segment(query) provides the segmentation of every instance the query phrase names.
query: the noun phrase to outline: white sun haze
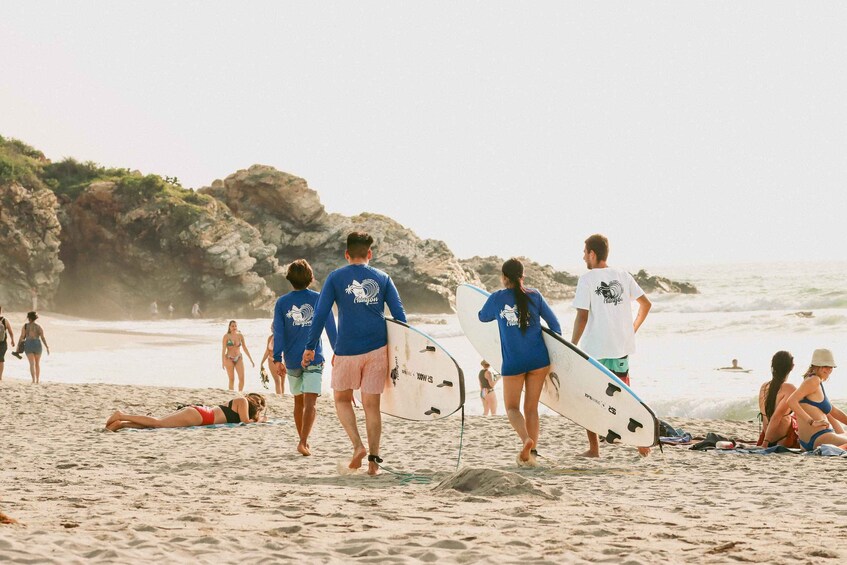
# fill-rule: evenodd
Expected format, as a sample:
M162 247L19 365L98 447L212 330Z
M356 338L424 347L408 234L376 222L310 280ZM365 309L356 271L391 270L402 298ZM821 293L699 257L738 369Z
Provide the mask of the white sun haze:
M257 162L306 178L330 211L352 214L367 211L388 215L422 235L444 240L457 255L524 255L560 266L579 266L585 237L599 231L611 237L613 264L638 265L762 260L847 259L840 219L847 205L847 119L844 56L847 7L838 2L802 6L785 2L714 3L421 3L137 2L19 2L0 7L0 135L22 139L56 160L66 156L175 177L195 189Z

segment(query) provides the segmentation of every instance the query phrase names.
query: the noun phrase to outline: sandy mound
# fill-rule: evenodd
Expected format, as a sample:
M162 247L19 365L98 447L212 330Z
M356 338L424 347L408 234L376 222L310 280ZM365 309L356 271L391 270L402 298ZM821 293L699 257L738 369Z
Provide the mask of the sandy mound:
M434 490L445 490L452 489L463 493L481 496L491 496L495 497L525 495L537 496L549 499L559 498L551 493L535 486L527 479L517 474L511 472L484 468L464 468L444 479Z

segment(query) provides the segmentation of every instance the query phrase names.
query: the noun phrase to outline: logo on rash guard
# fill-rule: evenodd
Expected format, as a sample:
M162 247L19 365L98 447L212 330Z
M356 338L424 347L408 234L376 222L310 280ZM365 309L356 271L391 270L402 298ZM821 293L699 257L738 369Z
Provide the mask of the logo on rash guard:
M312 325L312 321L314 310L311 304L307 303L298 308L296 305L292 305L291 309L286 313L286 317L292 320L293 325L303 327Z
M380 288L377 282L371 279L366 279L360 283L355 280L345 289L347 294L353 294L355 303L373 304L379 301L378 296Z
M519 325L518 311L516 307L505 305L503 309L500 313L500 317L506 320L508 326L515 326Z
M618 305L623 299L623 288L620 282L616 280L614 280L607 284L601 281L600 285L595 289L595 294L603 296L604 303L609 304Z

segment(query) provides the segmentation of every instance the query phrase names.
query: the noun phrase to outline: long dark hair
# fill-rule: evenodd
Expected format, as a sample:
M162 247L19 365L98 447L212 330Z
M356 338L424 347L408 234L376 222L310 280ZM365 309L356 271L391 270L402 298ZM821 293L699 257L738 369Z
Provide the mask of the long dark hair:
M526 290L523 286L522 279L524 272L524 267L520 260L514 258L510 258L502 265L502 274L512 283L515 300L516 308L518 312L520 329L524 333L529 324L529 299Z
M255 419L257 415L266 409L266 401L263 395L256 393L248 393L245 397L248 402L248 415L250 419Z
M770 419L775 409L777 396L782 385L786 380L789 373L794 367L794 362L793 357L788 351L778 351L772 358L771 366L772 374L765 403L765 415Z

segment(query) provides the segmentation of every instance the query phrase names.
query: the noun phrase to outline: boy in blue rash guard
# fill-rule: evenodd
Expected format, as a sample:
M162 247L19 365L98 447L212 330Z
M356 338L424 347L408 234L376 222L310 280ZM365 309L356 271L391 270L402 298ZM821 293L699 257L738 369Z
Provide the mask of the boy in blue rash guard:
M491 294L478 315L480 321L485 322L497 321L501 344L504 403L510 423L521 439L523 447L518 456L518 465L534 465L539 435L538 403L549 368L549 356L543 341L540 319L544 320L552 331L561 334L561 328L557 318L539 292L523 286L523 264L513 257L504 263L502 269L502 282L506 288ZM519 407L522 391L526 389L523 415Z
M277 374L281 378L288 374L289 386L294 398L294 418L299 438L297 449L303 456L311 455L308 438L316 418L316 401L321 392L321 385L324 360L319 332L314 358L308 366L301 366L302 356L313 325L314 313L319 294L308 289L313 280L313 272L308 262L302 258L291 263L287 270L286 277L295 290L279 298L275 306L273 327L274 333L274 344L273 359L276 363ZM331 344L335 343L337 335L334 317L330 311L324 322L318 329L325 329Z
M398 293L391 278L383 272L368 265L372 255L371 246L374 238L363 232L353 232L348 235L345 256L349 264L332 272L324 283L318 302L314 321L302 360L303 366L307 366L315 356L314 349L320 337L320 327L334 304L338 306L338 338L334 344L335 356L333 361L332 384L338 418L353 444L354 450L349 469L361 468L364 457L368 454L368 474L375 475L378 471L381 424L380 399L388 373L387 334L384 310L386 304L395 320L406 322L405 313ZM362 402L365 413L368 444L368 451L364 446L358 430L352 403L354 389L361 389Z

